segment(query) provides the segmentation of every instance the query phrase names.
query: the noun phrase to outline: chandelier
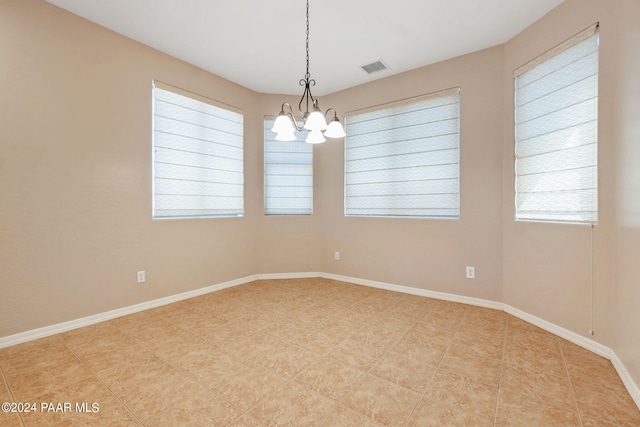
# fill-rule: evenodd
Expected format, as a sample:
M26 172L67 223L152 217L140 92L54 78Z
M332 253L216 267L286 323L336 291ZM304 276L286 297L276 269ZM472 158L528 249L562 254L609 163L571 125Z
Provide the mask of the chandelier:
M275 139L279 141L292 141L296 140L295 131L299 131L308 130L309 132L305 142L314 144L321 143L326 141L325 137L334 138L340 138L345 136L344 130L339 120L335 109L330 108L323 114L318 105L318 100L313 97L311 93L311 87L316 84L315 80L310 78L309 67L309 0L306 1L306 73L304 79L299 80L299 84L305 88L298 107L301 115L300 119L294 115L291 105L286 102L282 104L281 110L271 130L277 134ZM325 117L330 111L333 112L333 117L328 125ZM302 126L298 126L298 122L303 122ZM305 111L301 110L305 103ZM288 111L284 111L287 106ZM309 109L311 105L311 112Z

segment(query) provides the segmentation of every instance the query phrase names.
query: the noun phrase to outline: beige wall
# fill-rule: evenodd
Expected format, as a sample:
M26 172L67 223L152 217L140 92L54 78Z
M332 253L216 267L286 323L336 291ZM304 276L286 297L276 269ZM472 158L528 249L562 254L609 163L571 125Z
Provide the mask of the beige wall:
M596 0L567 0L505 45L504 68L504 123L503 172L503 282L504 302L584 336L589 336L593 319L594 339L609 346L614 342L611 320L614 279L612 268L612 235L614 224L613 138L612 89L616 57L615 28L610 9L611 2ZM589 226L578 225L514 222L514 179L513 70L585 28L600 21L599 89L599 223L593 230L593 312L591 277L591 230Z
M282 101L296 98L257 94L115 34L39 0L0 0L0 315L0 337L258 273L320 271L503 302L587 337L593 321L594 339L615 349L635 379L640 384L640 273L636 267L640 244L640 140L639 33L637 22L640 6L636 0L569 0L504 45L356 87L321 98L321 107L348 111L457 86L461 86L461 220L360 218L343 217L344 142L332 141L314 148L314 216L268 217L263 215L262 140L263 116L278 113ZM598 20L601 24L599 164L600 222L593 231L583 226L513 222L513 69ZM245 113L245 219L151 220L151 83L154 78L242 108ZM476 266L476 280L464 279L464 266ZM147 270L147 284L135 284L137 270ZM593 236L593 300L590 273ZM333 259L334 250L341 253L340 262Z
M616 193L616 262L618 282L615 308L612 313L615 322L616 340L614 350L638 385L640 385L640 268L638 264L640 251L640 60L640 2L636 0L620 0L615 10L616 26L618 30L617 51L618 55L615 76L615 89L616 101L613 109L615 133L616 159L615 163Z
M261 173L257 184L260 203L258 207L260 219L259 224L259 231L256 237L257 263L257 268L260 273L321 272L316 254L317 248L319 215L317 211L319 204L316 193L314 199L316 209L312 215L295 215L291 216L269 215L264 215L264 180ZM279 113L282 103L286 101L297 108L299 97L295 97L276 95L263 95L261 101L261 114L259 118L263 120L265 116L275 116ZM263 164L265 152L261 144L259 155L260 163ZM314 166L314 180L317 180L317 157ZM316 150L313 156L318 156ZM262 165L258 170L263 171ZM317 182L315 182L316 189L317 193Z
M255 239L260 201L255 184L260 178L259 152L262 136L257 94L134 42L39 0L0 0L0 290L0 337L214 284L256 273ZM245 112L246 178L245 219L151 220L151 86L154 78L242 108ZM136 284L137 270L147 270L147 283Z
M329 142L317 147L315 152L317 164L316 208L321 218L319 240L321 271L407 286L500 301L501 297L502 246L501 235L501 179L502 67L502 47L497 47L387 78L324 97L321 101L323 108L332 106L342 113L457 86L461 87L461 215L460 220L345 217L343 195L344 144L342 140ZM476 280L465 279L465 266L475 266ZM340 251L340 261L333 259L334 251Z
M640 3L636 0L568 0L505 45L504 66L503 234L503 284L504 302L587 337L591 328L595 330L594 340L613 348L637 384L640 380L640 271L637 266L640 249L640 94L638 79L640 73ZM513 222L513 215L513 84L510 77L513 69L595 22L600 22L599 101L599 224L592 230L586 226ZM591 285L591 265L593 261L593 292Z

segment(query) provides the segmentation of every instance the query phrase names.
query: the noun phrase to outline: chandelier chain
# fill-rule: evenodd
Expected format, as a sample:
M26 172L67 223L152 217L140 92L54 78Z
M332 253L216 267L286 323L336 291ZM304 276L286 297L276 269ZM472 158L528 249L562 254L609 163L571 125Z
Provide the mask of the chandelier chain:
M325 141L324 135L330 138L340 138L345 136L344 130L338 119L336 109L330 108L323 114L318 105L318 102L311 93L311 87L316 85L315 79L311 79L310 72L310 53L309 42L310 28L309 5L310 1L306 0L306 71L305 78L300 80L299 84L305 88L298 104L298 109L301 115L300 119L295 116L291 105L287 102L283 103L280 113L274 123L272 131L276 133L276 141L294 141L296 138L293 132L298 131L308 130L309 133L305 141L309 143L319 143ZM326 124L326 115L333 110L333 117L330 124ZM299 125L299 121L305 122ZM303 104L305 104L305 109L303 110Z
M305 77L307 80L310 78L309 67L309 60L310 62L309 55L309 0L307 0L306 9L306 73Z

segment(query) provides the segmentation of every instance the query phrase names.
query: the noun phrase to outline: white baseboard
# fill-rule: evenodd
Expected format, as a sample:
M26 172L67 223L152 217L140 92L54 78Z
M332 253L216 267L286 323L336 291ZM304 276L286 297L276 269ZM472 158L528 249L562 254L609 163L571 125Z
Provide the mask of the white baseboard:
M310 278L322 277L320 272L301 272L299 273L278 273L258 274L256 280L263 280L284 279Z
M504 304L504 311L527 322L532 324L582 347L610 360L612 355L612 350L609 348L595 341L554 324L506 304Z
M439 292L410 287L363 279L326 273L320 273L320 277L361 285L398 292L426 297L443 300L460 303L488 308L503 310L503 304L496 302L477 298Z
M637 385L613 350L595 341L525 312L509 305L493 301L439 292L432 291L357 278L326 273L320 273L320 277L366 286L438 299L505 311L505 312L543 329L610 360L634 401L640 410L640 389Z
M640 389L633 379L629 374L626 368L616 354L612 351L612 356L610 359L613 365L631 396L640 410Z
M86 317L0 338L0 348L6 347L49 336L157 307L258 280L265 280L321 277L360 285L409 294L488 308L502 310L525 321L541 328L610 360L615 368L637 406L640 408L640 389L629 374L624 365L613 351L609 348L592 340L506 304L488 300L433 291L346 276L320 272L302 272L298 273L274 273L253 275L190 291Z
M0 348L6 347L49 336L98 323L153 308L165 305L213 292L251 282L257 280L259 276L249 276L194 290L117 309L65 322L20 333L0 338Z

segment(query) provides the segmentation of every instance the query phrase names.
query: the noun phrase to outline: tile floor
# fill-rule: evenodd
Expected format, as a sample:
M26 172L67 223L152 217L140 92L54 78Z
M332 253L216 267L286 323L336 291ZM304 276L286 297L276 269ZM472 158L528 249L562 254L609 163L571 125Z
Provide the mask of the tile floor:
M0 426L98 425L111 426L194 426L579 426L640 426L640 413L609 361L503 312L321 279L259 281L0 350L0 402L36 403L35 412L0 413ZM95 402L99 412L91 412Z

